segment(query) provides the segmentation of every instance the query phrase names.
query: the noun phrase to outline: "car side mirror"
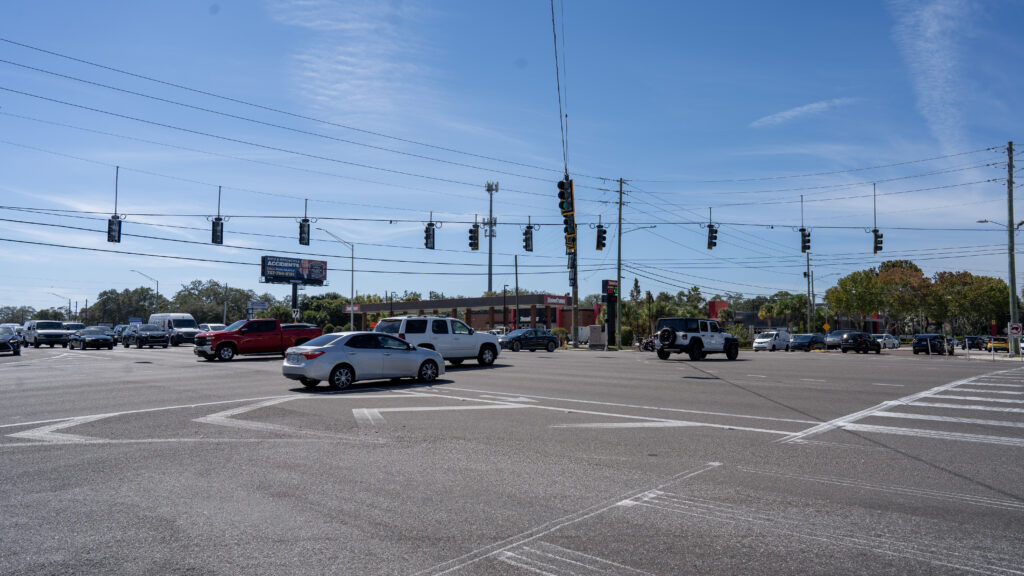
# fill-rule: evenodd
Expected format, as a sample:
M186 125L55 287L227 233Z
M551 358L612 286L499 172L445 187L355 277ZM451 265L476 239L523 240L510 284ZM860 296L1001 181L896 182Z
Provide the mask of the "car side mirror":
M469 334L471 335L475 333L474 329L470 328L469 330Z

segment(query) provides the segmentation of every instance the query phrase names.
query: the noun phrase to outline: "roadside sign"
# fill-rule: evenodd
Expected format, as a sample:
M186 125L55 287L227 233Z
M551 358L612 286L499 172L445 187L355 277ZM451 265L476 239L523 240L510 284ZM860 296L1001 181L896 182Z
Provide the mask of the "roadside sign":
M822 327L826 332L830 330L830 326L828 323L824 323L822 326Z
M293 318L297 321L301 316L301 310L296 308L292 310L292 314Z
M257 301L247 301L247 309L254 310L266 310L269 308L269 304L265 302Z
M1008 323L1008 335L1019 336L1022 334L1022 323Z
M360 305L345 305L344 308L344 312L360 312Z

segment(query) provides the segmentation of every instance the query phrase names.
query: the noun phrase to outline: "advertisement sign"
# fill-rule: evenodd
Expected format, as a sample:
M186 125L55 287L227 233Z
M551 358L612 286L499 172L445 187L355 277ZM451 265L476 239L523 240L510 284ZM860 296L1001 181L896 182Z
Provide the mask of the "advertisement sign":
M546 306L557 305L563 305L563 306L568 304L568 298L565 296L554 296L546 295L544 299L544 303Z
M345 305L344 308L344 312L359 312L360 310L360 305Z
M327 265L326 261L289 258L273 256L262 256L261 261L261 275L264 282L275 283L314 285L323 285L326 279Z
M259 301L248 301L246 307L250 310L265 310L269 309L269 304L265 302Z

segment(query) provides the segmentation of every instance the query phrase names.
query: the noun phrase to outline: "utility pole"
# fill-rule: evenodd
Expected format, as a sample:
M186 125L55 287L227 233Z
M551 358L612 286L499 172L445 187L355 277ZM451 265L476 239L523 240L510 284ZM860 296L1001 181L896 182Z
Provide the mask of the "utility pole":
M618 221L617 232L618 230L617 249L617 284L619 292L616 302L616 320L615 324L616 344L616 350L621 352L621 309L620 302L623 294L623 290L621 278L621 265L622 243L623 230L622 225L623 185L624 180L620 177L619 182Z
M1015 231L1013 201L1014 181L1013 142L1009 141L1007 146L1008 162L1007 196L1008 206L1008 222L1007 226L1008 238L1009 275L1010 323L1018 323L1018 314L1015 273L1015 256L1014 235ZM1019 339L1011 336L1009 350L1011 356L1018 353Z
M488 240L488 292L492 292L492 272L493 250L493 239L495 235L495 228L496 222L493 216L493 195L498 192L499 186L498 182L493 182L488 181L486 185L486 190L489 194L489 217L486 223Z
M518 322L520 317L519 308L519 297L518 274L518 255L514 255L515 283L515 313L513 323L516 329L519 329L520 327Z

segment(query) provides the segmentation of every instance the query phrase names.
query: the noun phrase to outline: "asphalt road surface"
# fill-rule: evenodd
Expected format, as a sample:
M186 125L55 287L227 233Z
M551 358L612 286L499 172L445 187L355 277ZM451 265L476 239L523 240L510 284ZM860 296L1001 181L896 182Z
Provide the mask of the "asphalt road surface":
M906 351L871 354L743 352L733 363L718 355L694 363L679 355L660 362L653 353L572 351L503 353L491 369L466 363L429 387L409 381L364 383L342 393L304 387L281 377L281 358L241 358L230 363L198 361L188 348L91 350L29 349L20 357L0 357L0 574L376 574L449 575L909 574L1024 574L1024 366L1016 361L913 356Z

